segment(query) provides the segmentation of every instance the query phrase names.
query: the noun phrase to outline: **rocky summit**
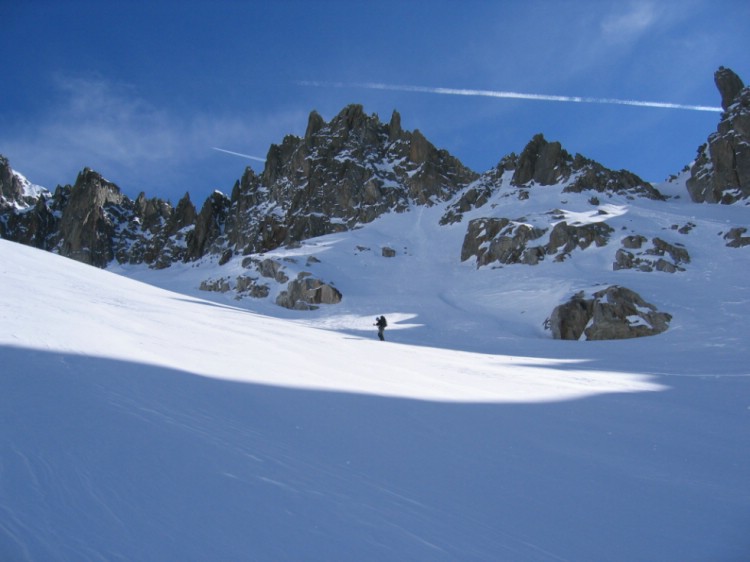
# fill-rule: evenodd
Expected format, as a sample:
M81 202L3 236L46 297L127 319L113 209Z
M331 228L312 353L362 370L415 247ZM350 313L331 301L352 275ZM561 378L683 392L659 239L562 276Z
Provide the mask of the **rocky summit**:
M332 278L314 276L316 256L281 260L263 255L276 249L300 247L308 239L354 230L389 214L438 207L440 228L463 232L463 243L452 259L485 268L538 266L544 262L563 263L585 253L606 256L608 270L681 274L692 266L691 249L685 240L696 224L687 222L648 232L634 231L617 218L624 212L623 201L644 201L657 206L681 195L666 194L628 170L612 170L582 155L570 153L557 142L536 134L520 152L502 156L497 166L481 174L469 169L445 150L434 147L419 130L402 130L400 114L394 111L387 122L366 113L361 105L349 105L328 122L315 111L310 113L304 137L288 136L269 148L264 169L259 174L248 167L228 195L215 190L198 209L187 194L175 204L141 194L133 201L93 169L84 168L72 185L58 186L53 192L32 184L0 156L0 236L102 268L115 264L142 264L157 270L179 263L212 262L199 286L206 291L230 292L238 298L265 299L288 309L307 310L339 303L345 296ZM696 203L746 204L750 195L750 90L732 70L721 67L714 75L724 112L688 172L676 178L684 195ZM634 317L631 309L652 308L628 288L616 286L559 304L550 317L556 337L618 338L651 335L668 327L668 313L640 318L632 330L621 319ZM721 233L720 243L733 249L748 246L748 224L730 224ZM382 257L395 258L410 251L383 244L378 250ZM542 211L525 203L531 200L549 200L549 206ZM569 198L586 209L568 209Z
M706 143L699 148L697 157L690 170L691 176L687 183L688 192L693 201L698 202L731 204L741 200L746 201L750 196L750 90L734 72L722 66L715 74L715 81L721 95L724 112L716 132L710 135Z

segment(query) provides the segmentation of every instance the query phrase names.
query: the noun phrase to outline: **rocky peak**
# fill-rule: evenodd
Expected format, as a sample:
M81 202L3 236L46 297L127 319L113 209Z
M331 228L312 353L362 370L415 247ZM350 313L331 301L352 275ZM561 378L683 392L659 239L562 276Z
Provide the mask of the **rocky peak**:
M10 202L20 202L24 194L23 185L21 179L14 173L9 164L8 160L4 156L0 155L0 199L4 199Z
M115 226L109 219L105 206L122 204L124 197L118 187L87 167L79 175L71 190L67 204L61 218L59 230L61 242L59 248L59 254L99 267L103 267L114 258L113 235Z
M526 146L519 157L511 184L518 186L523 185L533 181L541 185L551 185L569 177L571 170L570 165L572 158L561 146L559 142L548 142L542 134L536 134Z
M743 88L744 84L740 77L730 69L720 66L714 75L715 83L720 93L722 101L721 104L725 112Z
M24 244L43 249L48 249L49 241L54 236L59 222L56 215L49 209L55 202L48 191L42 188L30 189L30 185L26 179L14 172L6 158L0 154L0 214L0 238L10 239Z
M740 200L747 200L750 196L750 88L744 87L741 79L731 70L722 67L715 73L715 81L722 98L723 113L716 132L711 134L705 144L698 149L698 155L690 170L690 177L687 182L687 189L693 201L698 202L730 204Z
M107 180L95 171L86 167L78 176L71 192L71 199L76 200L87 201L96 206L102 206L107 203L121 203L124 197L117 185Z
M197 259L204 255L210 248L210 244L215 241L222 233L229 209L230 205L230 200L223 194L215 190L210 197L206 200L202 208L195 221L195 228L190 234L187 239L188 243L187 258L191 260Z
M445 151L436 149L419 131L409 132L402 129L400 115L394 110L388 123L383 123L376 114L367 115L361 105L353 104L346 107L328 123L315 111L311 112L304 138L287 136L280 145L271 145L264 170L259 178L247 174L233 191L229 216L229 241L235 251L241 253L264 251L286 244L350 228L359 223L366 223L391 210L404 211L411 204L427 204L446 199L478 176Z
M403 132L401 126L401 117L399 113L395 109L392 114L391 119L389 125L389 131L388 138L390 142L394 142L401 139Z
M169 225L168 230L169 234L173 234L179 230L194 225L197 217L197 211L190 198L190 194L186 192L184 196L179 201L174 211L170 216Z
M160 228L171 216L172 212L171 206L167 203L157 198L147 199L145 193L141 191L135 202L135 208L142 225L144 229L154 232Z
M496 173L509 169L514 169L511 185L528 187L532 184L549 185L568 183L565 188L565 192L581 192L587 190L642 196L660 201L664 197L649 183L630 172L623 170L617 171L608 169L601 164L577 154L573 157L556 141L548 142L543 135L539 134L534 136L517 158L502 160Z
M305 141L309 144L314 137L317 132L325 125L325 122L321 115L316 111L313 110L310 114L308 120L308 124L305 135Z

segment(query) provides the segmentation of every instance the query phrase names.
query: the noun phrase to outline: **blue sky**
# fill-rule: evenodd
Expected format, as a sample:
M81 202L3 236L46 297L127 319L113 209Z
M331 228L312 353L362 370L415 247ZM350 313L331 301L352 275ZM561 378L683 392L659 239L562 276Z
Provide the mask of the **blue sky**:
M649 181L660 181L687 165L719 121L719 112L432 93L431 88L664 102L685 105L720 106L712 74L722 64L750 83L750 4L746 0L622 1L378 1L153 1L145 2L0 0L3 87L0 91L0 153L33 182L51 188L74 181L81 168L93 167L133 198L140 192L176 201L187 191L199 206L214 188L228 193L248 165L260 171L264 163L217 151L213 147L261 158L287 134L303 135L311 109L329 120L348 104L359 103L387 123L394 108L400 112L404 129L419 129L434 145L447 150L477 172L487 171L509 152L520 152L536 132L613 169L629 169ZM422 91L362 87L374 83L395 86L418 86Z

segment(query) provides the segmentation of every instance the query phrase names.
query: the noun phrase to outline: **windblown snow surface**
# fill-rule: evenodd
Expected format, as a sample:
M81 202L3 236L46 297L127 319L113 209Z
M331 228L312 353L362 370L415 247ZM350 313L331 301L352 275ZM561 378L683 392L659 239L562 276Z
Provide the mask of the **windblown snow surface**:
M684 273L612 271L615 243L581 252L562 263L480 268L458 259L467 222L438 228L442 205L386 216L356 231L307 241L301 247L268 254L281 259L316 257L309 270L341 289L343 302L314 311L288 311L267 302L196 291L196 286L218 266L209 261L176 266L164 271L120 267L105 271L6 241L0 241L0 560L260 561L419 561L738 561L750 559L750 381L748 341L750 248L727 248L720 232L746 223L747 207L694 205L683 198L665 202L612 198L603 201L610 226L647 235L676 236L670 225L695 224L682 239L692 258ZM668 331L659 336L611 342L555 341L542 326L552 309L574 293L614 283L629 287L674 317ZM581 196L548 189L513 215L558 207L580 220L603 220ZM372 324L379 313L388 317L387 342L379 342ZM398 250L393 259L380 256L383 245Z

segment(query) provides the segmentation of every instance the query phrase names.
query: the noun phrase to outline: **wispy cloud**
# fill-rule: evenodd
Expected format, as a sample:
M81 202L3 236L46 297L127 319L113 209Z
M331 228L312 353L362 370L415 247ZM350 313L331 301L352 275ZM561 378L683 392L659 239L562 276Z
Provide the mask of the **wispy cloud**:
M462 96L474 96L496 98L531 100L541 101L625 105L631 106L699 111L722 112L722 107L684 104L666 102L634 100L610 98L553 95L505 91L418 86L410 85L398 85L379 83L353 83L333 82L299 81L298 85L316 87L358 88L434 94Z
M242 167L232 163L216 162L212 147L248 147L265 152L270 144L283 136L293 124L304 122L304 114L283 115L229 114L218 112L197 111L192 114L178 114L167 105L158 105L147 100L130 85L117 83L98 77L73 78L60 75L54 82L57 95L35 119L0 129L0 146L12 165L34 182L51 187L60 183L72 182L83 167L94 168L124 188L161 192L170 189L190 189L229 188L234 180L242 174ZM259 162L265 159L240 152L217 149ZM201 168L199 177L195 175L196 164ZM228 172L211 174L221 169Z
M618 12L606 16L602 21L600 26L603 37L611 43L623 43L633 41L649 30L658 20L658 10L653 2L640 1L621 4L618 8Z

